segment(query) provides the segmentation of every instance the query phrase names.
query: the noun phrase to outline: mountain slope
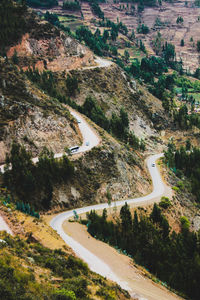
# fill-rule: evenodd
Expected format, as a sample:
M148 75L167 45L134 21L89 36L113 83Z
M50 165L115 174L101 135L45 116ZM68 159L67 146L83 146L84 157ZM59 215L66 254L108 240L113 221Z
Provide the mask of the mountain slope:
M1 163L5 161L6 152L10 150L12 142L16 141L26 145L27 150L32 150L35 157L43 148L45 146L55 152L61 152L66 147L73 146L75 142L77 145L80 140L77 124L69 113L69 111L65 108L55 99L49 97L36 87L30 84L30 82L13 66L6 63L4 59L1 59L0 64L0 120L1 124L0 137L0 143L1 147L0 158Z

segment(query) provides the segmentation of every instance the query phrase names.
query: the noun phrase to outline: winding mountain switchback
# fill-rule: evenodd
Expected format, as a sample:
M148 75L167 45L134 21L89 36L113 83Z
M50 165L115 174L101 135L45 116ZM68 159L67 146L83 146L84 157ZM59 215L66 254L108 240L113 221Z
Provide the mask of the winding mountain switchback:
M51 227L57 232L66 243L68 245L73 249L75 253L87 263L91 270L118 283L121 287L129 291L131 295L135 297L136 293L134 292L137 291L137 299L144 300L154 300L161 299L165 300L174 299L178 299L178 297L166 290L164 290L160 287L154 286L152 282L148 283L145 290L140 293L140 288L133 289L129 282L122 279L119 275L115 273L110 265L96 255L89 249L83 245L81 241L79 243L76 239L76 236L72 237L71 235L67 234L63 226L64 222L70 218L74 217L74 210L70 210L59 214L53 218L50 222ZM152 181L153 189L151 193L147 195L141 197L113 202L109 205L106 203L92 205L75 209L76 213L79 215L84 214L92 210L101 210L123 205L127 202L129 204L133 204L137 203L137 205L144 203L153 201L155 199L164 195L165 189L165 185L162 179L159 171L156 165L156 161L163 156L163 152L159 154L155 154L149 157L146 162ZM84 126L82 127L80 122L79 127L81 132L83 136L83 145L80 149L80 152L84 152L87 148L84 144L86 140L90 143L90 150L96 142L98 145L98 141L97 136L95 139L95 131L90 132L91 129L85 120ZM80 119L80 115L73 111L73 116ZM88 127L88 131L92 134L87 136L87 125ZM150 291L148 285L152 286L152 291ZM86 245L89 242L85 241ZM83 128L85 132L82 132Z
M155 287L151 281L149 283L141 281L140 283L146 287L146 290L140 287L132 286L131 281L135 284L134 280L129 280L122 278L120 272L115 272L110 264L102 259L88 248L81 244L81 241L77 241L76 238L71 236L65 232L63 225L65 221L74 216L74 210L70 210L59 214L52 219L50 223L51 227L56 230L63 240L73 249L75 253L87 263L91 270L118 283L121 287L129 291L131 295L134 299L153 300L161 299L166 300L172 299L177 299L177 296L167 291L163 291L161 287ZM135 204L139 205L146 202L153 201L164 194L165 186L155 162L164 155L161 153L150 156L147 160L146 163L152 179L153 191L149 194L141 197L113 202L109 205L104 203L75 209L78 215L86 213L92 210L102 210L105 208L109 208L121 206L127 202L129 204ZM83 153L90 150L94 147L98 146L101 140L99 136L79 113L70 108L70 112L77 120L82 137L83 143L74 154ZM62 157L66 152L61 153L57 153L53 156L56 158ZM36 163L38 161L38 157L34 157L32 162ZM154 289L150 293L148 284ZM4 172L5 165L1 166L1 171ZM134 296L137 295L137 298Z

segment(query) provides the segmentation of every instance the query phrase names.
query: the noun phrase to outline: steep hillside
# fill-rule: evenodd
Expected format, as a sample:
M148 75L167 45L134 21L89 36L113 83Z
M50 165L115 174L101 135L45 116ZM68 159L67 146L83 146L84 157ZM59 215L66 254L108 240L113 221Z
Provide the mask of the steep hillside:
M1 124L1 162L5 161L6 153L10 151L13 141L17 142L25 146L26 149L32 152L33 157L38 155L42 150L44 146L56 153L63 152L64 148L82 143L82 139L77 124L70 114L66 107L55 99L50 97L28 81L25 75L20 73L14 66L6 64L3 58L1 61ZM117 200L145 193L149 190L149 180L140 155L135 152L132 148L127 148L93 123L93 125L103 138L102 147L96 149L74 161L75 173L69 181L66 180L65 184L61 183L54 185L51 202L53 207L58 206L58 210L61 206L68 207L76 207L88 203L108 201L108 194L112 194L113 200ZM106 81L105 75L107 71L102 68L99 75L99 86ZM118 67L114 67L108 70L108 75L115 77L115 70L119 72ZM120 101L128 90L124 76L120 91L127 87ZM108 106L110 112L119 110L116 100L115 107ZM91 73L95 74L96 70L86 70L86 75L89 79ZM112 85L107 92L113 97L114 88ZM42 207L38 198L35 203L36 207ZM124 107L127 103L120 102ZM103 96L109 97L106 92ZM90 86L95 90L95 86ZM85 89L81 89L83 94ZM33 200L29 203L33 204Z
M1 299L19 300L26 299L46 299L50 300L67 299L71 300L86 299L116 299L130 299L129 294L116 285L91 272L85 263L62 249L58 249L52 250L43 246L34 239L30 233L27 238L23 238L18 237L14 238L1 232L0 236L1 238L0 244L1 252L0 256L1 266L0 265L1 272L0 276L1 280L1 288L0 295Z
M130 122L130 129L134 131L137 136L149 138L151 136L157 135L155 128L161 126L165 127L167 124L167 117L162 106L162 102L154 97L149 93L130 77L119 67L114 64L107 68L96 68L95 70L71 71L71 73L78 78L80 92L74 99L78 104L82 104L85 100L85 96L91 95L96 99L105 113L110 118L113 112L119 113L120 108L124 107L128 114ZM156 113L158 117L156 119Z
M49 97L36 87L32 85L28 81L16 68L10 64L7 64L5 60L1 58L0 65L0 120L1 124L0 135L0 163L4 162L6 153L10 150L13 140L25 145L27 150L31 150L35 157L43 148L45 146L55 152L62 152L65 146L66 147L72 146L80 142L80 136L77 124L69 113L69 111L65 108L55 99Z
M94 64L93 53L83 45L79 43L72 37L68 36L46 21L42 21L30 10L28 10L25 15L20 16L26 25L21 32L21 35L11 43L6 45L3 52L6 53L8 58L13 57L14 53L18 58L17 64L22 68L26 69L30 67L40 70L47 69L54 71L63 71L90 65Z
M73 65L73 57L77 57L76 50L83 47L90 54L89 50L70 37L66 36L53 26L38 19L31 14L33 24L28 33L24 35L21 42L16 46L7 47L8 58L2 58L0 71L1 79L0 91L1 95L1 121L2 125L1 132L1 162L5 161L6 153L10 151L12 142L15 141L25 146L26 150L30 150L33 157L38 155L42 150L44 146L56 153L63 152L64 148L82 143L77 124L70 115L66 106L59 102L71 95L71 100L81 106L88 95L93 95L109 119L113 113L119 114L122 107L128 112L130 128L136 135L145 139L149 149L155 147L158 136L152 122L155 111L164 118L165 114L159 100L149 98L148 103L144 102L145 95L141 95L136 88L135 82L128 78L122 70L114 64L109 67L105 66L98 68L84 68L66 73L61 71L67 67L62 60L62 66L59 66L57 59L69 59L75 69L78 65ZM150 184L141 155L133 150L139 148L139 140L136 140L137 147L124 147L123 143L116 140L96 125L96 129L102 135L103 141L101 147L74 161L75 173L69 181L54 184L50 192L49 201L53 206L76 207L88 203L108 201L108 197L111 193L114 200L145 193L149 190ZM26 70L26 66L36 66L41 59L46 59L46 70L42 64L43 73L23 73L21 69ZM37 190L35 195L28 195L31 204L35 204L37 208L45 208L45 203L39 201L46 197ZM47 70L54 61L58 72L51 72ZM53 43L61 35L65 43ZM68 38L73 43L67 48L63 48ZM73 82L70 78L77 81L76 90L71 89ZM22 195L20 189L16 194L18 200L19 194L26 200L26 193ZM38 194L43 198L38 200ZM142 113L145 109L145 117ZM18 64L14 67L13 62ZM64 52L60 52L61 47ZM33 82L29 81L29 77Z
M107 134L103 133L104 135L101 147L95 148L77 160L73 161L75 168L75 175L70 180L70 181L54 189L53 198L54 206L59 205L58 209L63 206L63 208L70 207L79 207L88 204L113 201L117 201L121 199L125 199L147 193L150 189L150 182L146 168L141 160L141 156L133 151L127 149L122 145L118 143Z
M147 144L153 144L149 140L150 137L158 138L160 136L156 129L164 129L169 125L170 121L162 105L161 101L149 93L147 89L139 84L130 77L119 67L114 63L109 66L104 67L100 66L95 68L85 68L69 71L67 78L58 72L53 74L53 81L52 90L49 91L50 94L54 93L54 87L57 95L64 102L65 102L73 106L74 103L79 106L83 106L87 97L92 97L100 107L107 118L110 119L113 113L119 114L122 107L128 114L130 131L133 131L138 137L146 139ZM76 83L69 91L68 76L73 79ZM41 76L39 77L35 72L34 76L37 77L36 82L41 83ZM31 79L32 74L29 74Z
M150 55L158 54L161 49L158 49L155 43L158 32L161 36L160 41L161 44L169 42L175 45L177 55L177 59L183 59L184 68L189 71L194 72L199 64L199 54L197 50L197 42L199 39L199 21L200 9L198 5L198 1L183 1L164 1L160 4L148 7L148 2L142 9L138 8L138 3L133 6L132 4L125 2L113 3L113 1L109 1L106 3L100 4L101 9L104 13L105 17L116 23L122 21L128 28L130 32L134 29L136 40L141 39L145 45ZM149 33L145 34L138 33L137 29L142 23L149 27ZM95 15L87 15L87 19L91 22ZM181 40L184 40L184 45L181 45ZM176 20L180 17L183 18L178 21ZM197 2L196 6L194 2Z

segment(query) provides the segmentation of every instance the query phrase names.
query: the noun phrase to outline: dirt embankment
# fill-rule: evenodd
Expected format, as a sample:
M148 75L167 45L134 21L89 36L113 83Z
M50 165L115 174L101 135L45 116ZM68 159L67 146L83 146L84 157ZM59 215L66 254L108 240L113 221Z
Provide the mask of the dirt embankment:
M168 118L162 106L161 101L156 98L139 85L131 78L124 73L121 68L114 64L110 66L103 68L76 70L72 70L70 73L78 79L79 91L72 100L76 102L79 105L83 105L87 96L90 96L96 99L108 119L112 118L112 113L119 114L122 107L127 111L129 119L130 130L133 130L137 136L148 140L151 136L159 138L155 128L165 127L168 126ZM58 82L60 93L63 93L65 88L64 81L59 75Z
M94 56L92 52L86 47L73 38L69 36L58 30L50 24L46 22L37 20L35 23L35 28L33 28L27 33L23 36L21 41L16 45L12 46L7 52L8 58L12 57L16 51L18 58L19 62L19 66L25 70L31 67L42 71L45 69L50 70L54 72L61 72L79 68L87 66L95 65L94 60Z
M54 153L63 152L64 148L72 146L81 143L81 135L77 123L70 114L67 108L63 106L57 101L49 97L36 87L26 80L22 74L15 68L5 63L4 60L0 60L0 124L0 163L4 163L6 154L10 149L14 140L25 146L27 150L31 150L34 156L37 156L45 146L53 151Z

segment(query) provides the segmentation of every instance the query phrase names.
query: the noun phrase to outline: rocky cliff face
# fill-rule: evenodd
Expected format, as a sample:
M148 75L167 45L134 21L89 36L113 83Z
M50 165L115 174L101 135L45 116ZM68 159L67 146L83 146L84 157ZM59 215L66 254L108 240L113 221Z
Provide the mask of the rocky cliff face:
M56 99L49 96L28 80L26 76L20 69L25 70L29 67L37 68L41 71L44 69L53 71L52 75L55 79L55 89L61 95L67 97L66 76L66 70L78 80L78 89L70 99L81 105L89 94L95 97L109 119L114 111L117 115L122 106L128 112L130 123L130 129L135 131L138 136L146 138L157 134L153 125L151 117L154 112L164 113L160 101L152 98L145 102L134 81L127 77L118 66L114 64L109 67L87 69L82 67L93 64L93 54L84 46L80 44L71 37L65 35L56 28L45 22L37 21L29 32L25 34L18 44L8 49L7 54L8 58L12 57L16 51L19 60L18 67L11 64L4 59L0 63L0 120L1 124L0 137L0 163L4 161L6 153L11 148L11 143L15 140L22 144L36 156L45 146L55 152L62 152L67 145L69 147L82 142L77 124L70 115L67 109ZM73 179L62 186L54 187L53 204L62 204L66 207L74 207L90 203L106 201L110 192L113 200L125 199L147 192L150 186L148 176L142 163L141 156L131 149L125 149L122 144L96 126L96 128L103 136L103 146L87 153L74 162L76 175Z
M31 30L24 35L23 35L22 39L18 44L13 46L8 49L7 54L8 58L12 57L16 51L19 61L19 66L23 68L24 70L30 67L36 68L40 71L47 69L56 72L60 72L92 65L94 65L94 55L88 48L81 44L73 38L65 34L54 27L50 24L45 21L41 21L37 20L34 25L34 29Z
M152 136L159 136L159 135L156 129L162 127L164 128L168 126L168 122L166 114L162 106L162 102L136 83L133 79L126 75L121 68L114 64L113 63L110 67L102 68L75 70L69 72L78 79L79 85L79 91L73 99L77 104L82 105L87 97L89 95L95 98L109 119L114 111L117 115L123 106L128 113L130 125L130 130L133 130L138 137L148 139ZM58 76L59 80L57 80L62 87L64 86L64 80ZM60 91L62 93L61 88Z
M32 85L25 79L24 75L20 74L16 68L5 63L3 58L0 63L0 136L0 163L4 163L6 153L10 148L13 140L25 145L26 149L31 150L35 156L46 146L54 152L62 152L66 146L67 147L80 143L81 137L77 124L70 114L68 110L64 107L56 100L51 98L45 94L36 87Z
M104 137L102 142L102 146L91 150L90 152L86 153L77 160L74 161L75 169L75 176L70 181L63 185L54 188L53 197L52 201L54 206L58 205L60 210L60 206L66 209L67 208L78 207L94 203L109 202L109 200L116 201L124 199L127 199L148 193L150 189L150 181L148 178L148 174L139 156L134 152L126 149L116 141L108 136Z

